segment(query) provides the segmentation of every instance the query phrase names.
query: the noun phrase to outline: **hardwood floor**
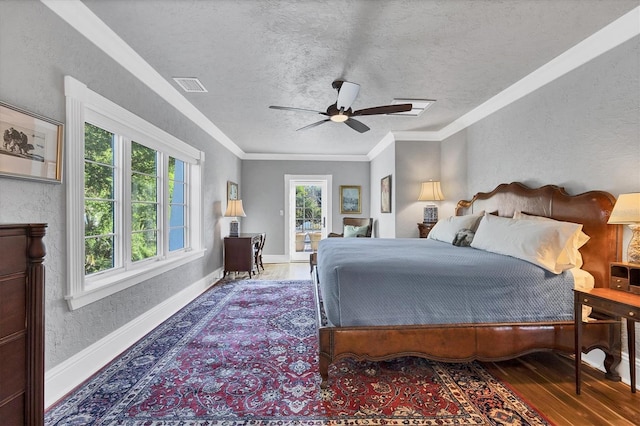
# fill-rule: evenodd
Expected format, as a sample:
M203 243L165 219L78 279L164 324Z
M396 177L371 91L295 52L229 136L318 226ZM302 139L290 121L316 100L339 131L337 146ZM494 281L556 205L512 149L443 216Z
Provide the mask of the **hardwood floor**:
M619 382L612 382L605 379L603 373L585 364L582 376L582 391L580 396L575 394L574 362L572 357L550 353L535 353L509 361L486 363L482 364L493 374L509 384L514 390L546 416L550 421L559 426L564 425L580 426L593 425L640 425L640 392L631 393L629 385ZM265 270L253 279L279 280L284 279L305 280L310 279L309 263L292 263L290 264L265 264ZM236 277L246 279L249 275L241 274Z

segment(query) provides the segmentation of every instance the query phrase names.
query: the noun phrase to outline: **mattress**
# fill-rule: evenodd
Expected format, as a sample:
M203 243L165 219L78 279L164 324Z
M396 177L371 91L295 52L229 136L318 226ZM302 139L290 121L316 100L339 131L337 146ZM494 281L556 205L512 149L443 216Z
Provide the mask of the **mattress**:
M469 247L460 247L430 239L387 239L331 238L320 241L318 252L318 275L324 310L331 326L403 325L426 324L573 321L573 289L578 275L581 286L589 286L588 272L570 270L556 275L526 261Z

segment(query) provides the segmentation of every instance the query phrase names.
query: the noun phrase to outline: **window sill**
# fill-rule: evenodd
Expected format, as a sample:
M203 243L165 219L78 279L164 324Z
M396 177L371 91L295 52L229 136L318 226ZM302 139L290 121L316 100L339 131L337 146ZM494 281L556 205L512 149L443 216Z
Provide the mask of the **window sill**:
M182 255L159 261L146 264L144 267L99 279L95 279L85 283L85 290L65 297L70 310L75 310L130 287L152 278L204 256L205 249L201 249L187 252Z

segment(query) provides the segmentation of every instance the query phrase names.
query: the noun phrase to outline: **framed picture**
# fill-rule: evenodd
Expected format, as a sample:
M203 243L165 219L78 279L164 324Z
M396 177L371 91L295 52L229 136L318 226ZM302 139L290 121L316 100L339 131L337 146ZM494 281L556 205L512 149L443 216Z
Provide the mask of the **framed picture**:
M62 177L62 158L63 124L59 122L28 112L7 104L0 102L0 131L3 135L3 140L0 146L0 175L18 178L33 179L56 183L61 183Z
M228 181L227 184L227 200L236 200L239 198L238 185L238 184L234 182Z
M340 185L340 214L361 214L361 186L354 186Z
M380 195L381 203L381 213L391 213L391 174L381 179L381 191Z

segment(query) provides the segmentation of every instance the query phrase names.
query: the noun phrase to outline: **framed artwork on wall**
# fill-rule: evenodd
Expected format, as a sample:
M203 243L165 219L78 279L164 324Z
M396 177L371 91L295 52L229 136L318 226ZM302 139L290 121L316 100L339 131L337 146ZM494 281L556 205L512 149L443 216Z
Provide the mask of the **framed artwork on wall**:
M347 185L340 185L340 214L361 214L361 186Z
M380 195L381 203L381 213L391 213L391 174L381 179L381 191Z
M0 175L17 178L32 179L55 183L62 183L62 164L63 124L55 121L4 103L0 102L0 131L3 135L3 140L0 146Z
M238 185L238 184L234 182L228 181L227 184L227 200L237 200L239 196Z

